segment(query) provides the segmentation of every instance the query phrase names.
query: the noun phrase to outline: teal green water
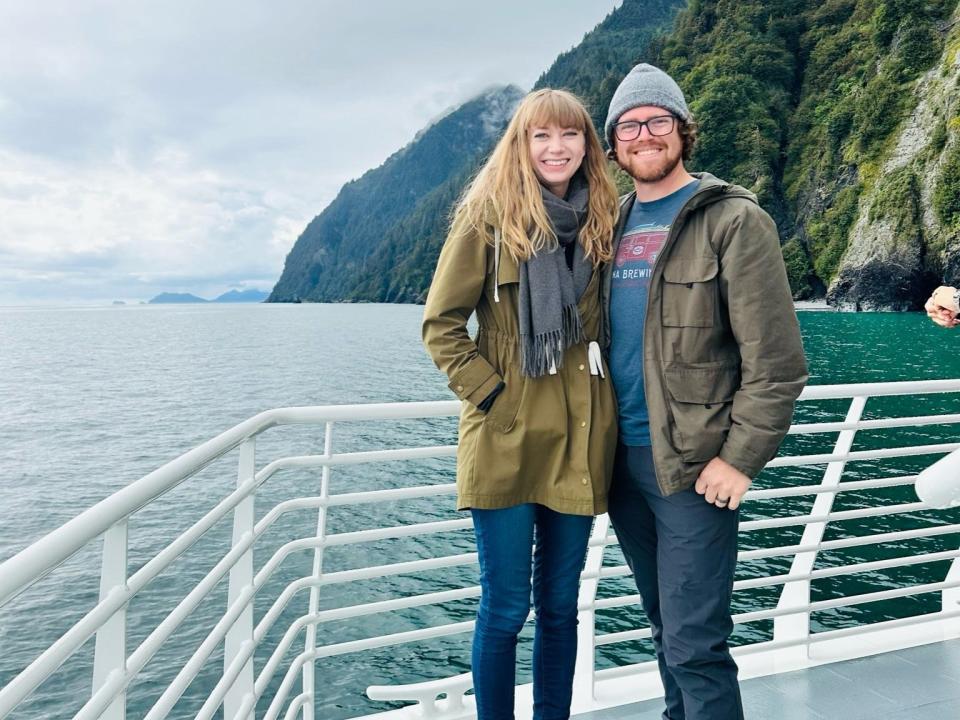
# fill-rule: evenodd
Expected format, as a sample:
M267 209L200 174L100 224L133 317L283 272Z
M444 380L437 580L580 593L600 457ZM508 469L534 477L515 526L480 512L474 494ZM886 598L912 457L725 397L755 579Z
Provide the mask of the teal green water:
M813 385L960 378L960 334L934 326L921 314L802 312L799 316ZM949 568L949 561L813 581L810 600L815 601L943 580ZM888 620L940 609L939 592L814 613L811 619L814 632ZM959 535L951 535L821 553L814 569L818 569L922 553L957 549ZM860 519L831 524L826 528L825 540L960 522L960 511L952 510ZM959 412L960 394L874 398L868 401L863 418L900 417ZM960 426L936 425L923 427L859 432L852 450L960 441ZM847 464L841 481L864 480L917 473L941 455L928 455L908 458L852 462ZM839 494L832 508L838 511L917 501L912 487L906 487ZM753 485L758 488L816 484L821 481L825 465L765 470ZM748 502L741 517L746 520L803 513L812 508L812 499L795 498ZM844 419L850 402L845 400L798 403L794 422L835 421ZM802 526L741 534L741 549L783 546L800 542ZM790 435L781 447L781 456L831 452L837 435ZM734 613L775 607L780 587L741 591L734 595ZM790 572L791 557L740 562L736 578L743 579ZM601 649L602 662L610 665L652 657L650 643L636 642ZM773 621L763 621L737 626L732 642L736 644L772 639ZM604 631L622 630L642 623L642 612L605 613L599 624ZM611 581L602 593L616 596L632 589L628 581ZM618 559L616 550L608 551L608 563Z
M420 347L418 306L309 306L178 307L0 310L0 462L6 477L0 488L0 560L5 559L96 501L231 425L266 408L288 405L438 399L450 397L445 382ZM814 384L960 378L960 331L941 330L919 314L847 314L804 312L800 320ZM318 717L336 720L387 707L364 699L366 685L423 680L468 670L469 637L462 636L320 661L317 665ZM99 547L90 547L0 611L0 685L9 680L96 601ZM132 518L130 569L134 570L229 490L237 477L234 457L215 464ZM229 545L230 525L221 523L130 604L128 648L133 650ZM130 691L130 717L143 717L226 604L223 584L148 664ZM326 572L473 550L470 531L330 549L324 558ZM328 643L473 618L473 600L323 625L318 641ZM476 583L475 567L328 587L323 593L322 608ZM451 482L454 464L447 460L334 469L331 493ZM93 643L89 642L12 718L70 717L88 696ZM385 427L367 424L337 427L336 450L454 442L455 422L440 419ZM450 497L385 505L333 509L329 532L457 517ZM947 563L934 563L813 583L814 600L944 579ZM931 594L814 614L815 631L936 610L940 597ZM817 567L957 548L958 535L824 554ZM868 519L828 527L827 539L912 527L960 522L960 513L954 511ZM258 444L258 466L279 455L321 452L324 435L313 427L271 431ZM952 395L870 400L867 417L958 412L960 397ZM956 440L960 427L940 426L861 434L855 449ZM257 497L258 518L283 499L318 492L319 472L297 471L277 476ZM287 514L259 543L255 559L258 568L289 539L315 533L316 513ZM311 554L295 552L282 565L255 604L260 619L286 583L311 573ZM936 458L851 463L843 480L914 473ZM192 717L219 674L223 656L215 654L177 706L174 717ZM837 510L913 500L911 487L839 495ZM823 465L762 473L758 487L819 482ZM603 648L597 657L601 668L651 657L647 643L624 643ZM813 500L795 499L748 503L744 519L801 513ZM644 626L643 612L625 608L598 614L598 631L611 632ZM744 534L742 548L789 544L799 539L799 528ZM847 410L845 401L801 405L797 420L841 419ZM736 594L735 612L773 607L777 589L761 589ZM268 650L306 609L306 595L297 596L268 635ZM783 451L792 454L829 451L835 437L790 437ZM788 572L789 557L740 564L740 578ZM735 643L770 638L772 622L737 627ZM519 680L529 679L530 628L521 637ZM603 581L602 596L636 592L628 579ZM610 548L606 563L619 564L618 550ZM285 660L302 651L302 635ZM258 671L270 653L257 655Z

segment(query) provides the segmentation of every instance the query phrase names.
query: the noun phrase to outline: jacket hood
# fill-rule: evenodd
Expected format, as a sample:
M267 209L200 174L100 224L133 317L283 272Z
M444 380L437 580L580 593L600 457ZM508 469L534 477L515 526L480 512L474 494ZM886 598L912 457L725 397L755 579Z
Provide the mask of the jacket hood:
M700 186L688 202L690 209L706 206L730 198L740 198L748 200L754 204L758 204L756 195L741 186L724 181L707 172L694 172L689 174L700 181ZM621 209L628 209L635 200L635 190L620 198Z
M715 189L719 190L722 198L741 198L746 199L754 204L758 204L757 198L755 194L743 187L735 184L729 183L714 176L709 173L704 172L702 173L691 173L692 176L699 179L701 183L700 190L708 189L711 190ZM720 200L711 193L712 201Z

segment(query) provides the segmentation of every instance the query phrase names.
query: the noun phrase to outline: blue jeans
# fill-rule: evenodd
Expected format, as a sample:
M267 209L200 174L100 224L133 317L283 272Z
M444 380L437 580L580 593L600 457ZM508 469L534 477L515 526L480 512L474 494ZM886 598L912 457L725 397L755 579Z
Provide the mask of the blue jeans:
M729 511L708 503L692 488L663 497L657 484L650 447L618 446L613 481L609 499L609 515L628 565L632 570L650 624L666 702L665 720L744 720L737 676L738 668L730 654L727 641L733 629L730 607L737 553L739 511Z
M535 720L567 719L569 715L577 640L576 630L579 583L593 518L555 512L538 504L525 504L503 509L472 511L479 555L481 595L472 649L472 671L479 720L513 719L514 711L515 671L517 637L525 622L531 607L531 578L536 619L533 658L534 713ZM531 549L535 539L536 547L531 559Z

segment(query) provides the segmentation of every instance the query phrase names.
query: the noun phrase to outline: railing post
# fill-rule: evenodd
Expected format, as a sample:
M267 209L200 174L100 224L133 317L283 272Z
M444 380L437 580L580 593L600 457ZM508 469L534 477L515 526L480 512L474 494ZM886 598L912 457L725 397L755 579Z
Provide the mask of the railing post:
M93 693L97 692L107 681L111 674L126 672L126 605L113 615L97 632L96 636L93 678ZM127 582L128 522L124 519L106 531L104 535L100 590L100 603L115 590L123 590ZM125 720L126 702L126 691L122 689L107 709L100 717L104 720Z
M810 634L810 613L806 610L774 618L774 642L808 638ZM777 608L802 607L810 604L810 580L784 583ZM819 551L796 553L790 569L790 574L805 574L812 571ZM828 463L821 483L823 487L835 488L839 486L846 462L841 460ZM816 495L810 514L815 516L829 514L837 493L827 492ZM827 522L806 524L800 544L819 544L822 540ZM852 398L845 420L848 424L860 422L868 397L864 395ZM833 454L846 454L851 450L857 429L841 430L833 450ZM803 644L782 652L793 660L805 664L808 659L808 644Z
M595 669L595 612L593 605L596 599L599 582L597 575L602 567L605 549L603 545L588 548L585 564L585 573L596 576L585 580L580 585L578 604L582 609L578 615L577 638L577 654L575 666L572 713L588 712L591 708L594 697ZM609 515L603 514L595 519L590 540L604 539L607 535L610 527Z
M254 714L252 709L242 717L237 716L245 696L254 694L254 671L252 655L224 697L224 720L254 720ZM224 669L228 668L247 643L252 643L254 626L253 605L252 600L244 609L227 633L225 640ZM252 585L254 576L253 548L252 544L230 570L227 607L231 607L244 590ZM232 541L234 547L254 532L254 492L252 492L235 507ZM238 468L238 487L250 482L255 474L255 438L249 438L240 446Z
M946 612L960 610L960 587L946 589L941 591L942 610ZM952 561L949 570L945 579L946 582L960 581L960 557Z
M302 676L303 693L309 697L303 706L303 720L314 720L315 694L315 661L311 658L303 665ZM312 578L318 578L322 575L323 545L316 546L313 559ZM321 505L318 510L316 537L325 538L326 530L327 510L325 505ZM310 653L316 649L316 624L311 623L306 628L305 652ZM329 458L332 454L334 422L326 422L325 429L324 455ZM329 497L330 465L324 465L322 469L320 496L324 501ZM308 613L312 615L318 612L320 588L315 586L310 590Z

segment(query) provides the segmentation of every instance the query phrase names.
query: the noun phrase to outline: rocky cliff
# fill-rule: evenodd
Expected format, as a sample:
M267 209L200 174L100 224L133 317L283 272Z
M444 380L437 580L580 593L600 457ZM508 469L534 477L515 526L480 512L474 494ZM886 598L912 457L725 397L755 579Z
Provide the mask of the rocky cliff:
M861 197L856 220L851 231L849 245L827 294L828 301L844 309L867 310L897 310L916 309L929 294L930 289L941 282L960 284L960 242L958 202L960 165L960 43L957 30L952 31L937 63L916 82L911 95L912 110L896 132L892 147L871 190Z

